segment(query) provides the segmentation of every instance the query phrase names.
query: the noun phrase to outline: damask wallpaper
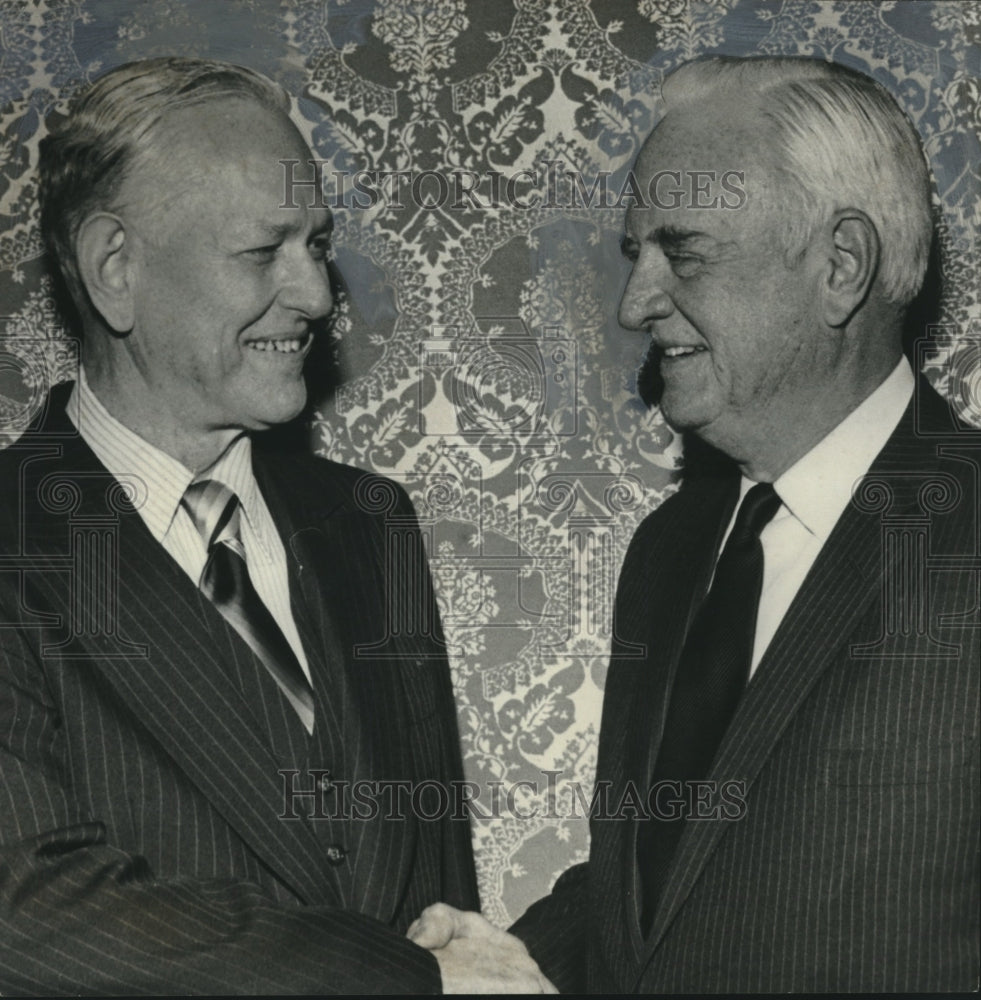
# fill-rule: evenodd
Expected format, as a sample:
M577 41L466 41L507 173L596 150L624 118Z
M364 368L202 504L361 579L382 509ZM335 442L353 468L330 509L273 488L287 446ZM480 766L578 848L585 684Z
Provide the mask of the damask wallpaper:
M483 902L490 919L506 925L588 850L586 812L593 776L615 581L631 532L676 486L682 450L657 413L643 403L645 336L620 330L615 309L628 272L619 252L627 169L658 117L660 80L683 61L706 53L810 55L842 62L871 74L895 94L923 135L936 183L943 294L932 322L934 349L916 360L968 418L981 414L981 307L979 301L981 4L956 2L820 2L805 0L209 0L0 0L0 434L12 438L49 381L72 377L76 355L54 312L37 230L35 169L46 116L61 111L76 88L118 63L159 54L208 55L249 65L275 78L297 97L295 111L332 183L339 307L316 372L312 446L323 455L391 476L409 489L423 527L449 639L466 769L474 785L474 837Z

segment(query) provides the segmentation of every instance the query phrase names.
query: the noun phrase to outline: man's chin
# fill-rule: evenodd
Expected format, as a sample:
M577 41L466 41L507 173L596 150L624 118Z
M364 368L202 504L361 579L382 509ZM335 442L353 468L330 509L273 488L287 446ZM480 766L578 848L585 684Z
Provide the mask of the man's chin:
M252 422L249 429L258 431L271 429L290 422L294 420L302 414L307 402L307 393L304 385L301 391L293 392L283 395L278 398L268 397L266 399L256 398L253 403L258 404L252 416Z
M660 398L660 410L665 421L675 432L697 434L712 422L712 415L704 402L699 400L691 395L674 392L666 386Z

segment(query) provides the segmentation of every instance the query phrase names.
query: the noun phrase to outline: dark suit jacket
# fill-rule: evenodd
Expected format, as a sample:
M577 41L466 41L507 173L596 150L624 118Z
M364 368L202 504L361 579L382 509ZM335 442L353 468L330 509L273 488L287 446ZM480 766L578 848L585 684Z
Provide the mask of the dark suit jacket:
M254 451L254 472L287 548L293 611L313 674L317 722L312 740L246 645L153 538L121 490L70 426L64 413L69 387L58 387L48 401L49 417L0 457L0 993L439 992L441 979L433 956L404 939L405 928L426 905L441 899L465 908L479 907L467 815L405 792L375 794L370 782L456 782L462 775L451 683L419 532L407 495L391 482L313 457L286 458ZM314 790L312 769L335 781L316 797L287 794ZM413 818L413 804L436 819Z
M568 990L704 993L729 992L970 990L978 985L979 617L981 434L953 426L948 408L925 382L819 555L748 685L709 776L745 782L743 818L688 820L647 938L640 939L635 821L592 818L590 860L560 877L551 895L533 906L513 928L557 986ZM608 784L612 812L631 781L645 794L664 723L667 695L693 609L707 588L722 530L735 499L736 480L696 476L641 524L626 556L617 594L614 647L606 686L596 786Z

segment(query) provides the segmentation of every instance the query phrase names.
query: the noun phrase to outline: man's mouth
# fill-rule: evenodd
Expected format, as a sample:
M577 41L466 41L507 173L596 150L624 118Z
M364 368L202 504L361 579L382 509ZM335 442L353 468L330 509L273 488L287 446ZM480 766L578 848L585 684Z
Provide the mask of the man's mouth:
M699 346L682 346L681 345L662 348L662 353L665 358L678 358L691 356L705 351L706 348Z
M300 337L257 340L248 342L247 346L254 350L266 352L274 352L284 354L294 354L302 352L308 345L312 337L312 333L307 333Z

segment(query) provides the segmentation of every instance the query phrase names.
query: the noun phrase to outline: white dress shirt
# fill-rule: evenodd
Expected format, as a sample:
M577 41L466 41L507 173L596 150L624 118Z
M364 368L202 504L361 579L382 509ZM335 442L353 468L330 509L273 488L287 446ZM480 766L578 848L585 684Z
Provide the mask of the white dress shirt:
M764 571L751 666L751 677L806 576L850 500L854 486L863 477L897 425L913 394L914 376L904 357L882 384L826 436L773 483L782 505L760 535L764 556ZM755 483L743 476L739 503ZM723 546L735 522L735 512L724 537Z
M236 493L241 506L240 529L250 580L293 650L308 680L312 678L290 605L287 563L284 546L252 472L251 441L247 435L239 436L209 469L197 476L178 461L152 445L114 418L103 406L88 383L82 366L67 406L67 413L86 443L110 473L122 481L136 477L146 485L146 501L136 509L151 533L198 587L207 559L206 545L180 501L194 479L215 479Z

